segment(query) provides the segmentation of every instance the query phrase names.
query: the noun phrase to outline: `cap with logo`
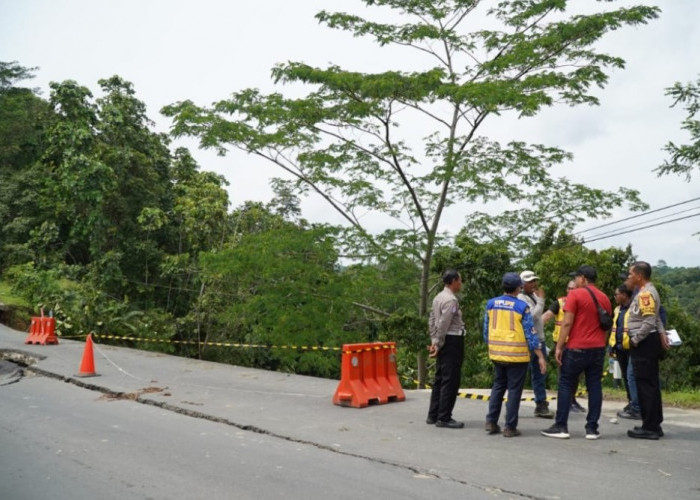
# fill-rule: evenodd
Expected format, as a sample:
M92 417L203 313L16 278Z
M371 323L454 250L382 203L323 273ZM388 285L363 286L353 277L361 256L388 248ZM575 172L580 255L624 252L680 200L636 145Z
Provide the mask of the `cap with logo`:
M503 275L502 282L503 287L508 288L514 288L522 286L522 281L520 277L517 273L509 272Z

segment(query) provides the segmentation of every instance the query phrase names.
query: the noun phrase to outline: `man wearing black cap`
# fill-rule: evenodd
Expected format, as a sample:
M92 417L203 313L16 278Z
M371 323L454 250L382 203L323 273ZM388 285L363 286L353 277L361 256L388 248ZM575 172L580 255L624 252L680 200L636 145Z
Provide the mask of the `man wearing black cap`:
M462 282L460 274L455 270L446 270L443 276L444 288L434 299L429 319L429 328L431 339L431 344L429 348L429 357L436 357L436 371L431 396L428 415L426 423L439 427L457 429L464 427L464 423L456 421L452 418L452 412L458 395L464 351L464 337L465 333L464 324L456 295L462 289Z
M571 392L575 390L579 375L584 371L588 395L588 412L586 418L585 435L586 439L599 439L598 424L602 406L602 392L601 379L607 341L607 332L601 327L597 303L610 315L612 311L611 303L607 296L594 286L597 276L595 268L584 264L573 273L576 289L569 292L564 308L564 318L554 356L561 367L559 382L557 408L554 426L542 431L543 436L558 438L569 438L568 419L570 408Z
M506 273L502 280L504 295L490 299L487 304L484 317L483 336L488 345L489 356L494 366L494 379L486 419L485 430L490 434L500 433L498 422L502 407L503 397L507 391L505 426L503 432L504 437L514 437L521 434L517 428L520 400L532 351L538 360L538 371L542 374L546 374L546 361L540 347L540 343L528 304L517 297L522 285L521 278L515 273Z

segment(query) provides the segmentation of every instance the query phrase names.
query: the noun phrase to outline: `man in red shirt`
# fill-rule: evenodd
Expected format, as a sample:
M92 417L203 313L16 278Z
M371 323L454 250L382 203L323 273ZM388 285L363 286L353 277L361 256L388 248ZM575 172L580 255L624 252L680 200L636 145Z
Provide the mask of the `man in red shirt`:
M572 391L576 391L579 375L584 372L588 396L588 411L586 419L585 435L586 439L599 439L598 424L602 406L602 392L601 379L608 333L601 327L596 302L611 315L612 309L609 298L594 286L597 276L595 268L584 264L573 273L576 289L570 291L564 306L564 316L555 353L556 360L561 367L558 390L557 410L554 426L542 431L543 436L559 438L569 438L568 421Z

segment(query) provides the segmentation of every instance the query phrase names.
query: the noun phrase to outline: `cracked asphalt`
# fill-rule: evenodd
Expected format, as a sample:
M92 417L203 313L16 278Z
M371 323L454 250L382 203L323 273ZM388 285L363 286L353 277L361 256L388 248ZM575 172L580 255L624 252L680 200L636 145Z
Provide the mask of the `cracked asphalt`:
M101 393L104 398L126 399L189 416L382 464L401 467L417 475L436 478L469 486L485 497L506 498L700 498L700 411L665 408L664 438L656 442L629 439L625 434L635 421L610 422L622 403L604 401L599 441L584 440L584 415L572 414L569 425L571 440L546 439L538 433L552 422L533 417L534 403L523 402L520 411L521 436L509 439L485 434L483 427L487 401L458 398L453 417L466 423L464 430L442 429L424 424L430 392L407 390L405 401L358 409L335 406L330 402L338 381L226 365L95 343L94 355L97 377L77 377L85 342L61 338L59 345L40 346L23 344L27 334L0 325L0 358L14 362L0 364L0 384L20 383L23 371L53 378Z

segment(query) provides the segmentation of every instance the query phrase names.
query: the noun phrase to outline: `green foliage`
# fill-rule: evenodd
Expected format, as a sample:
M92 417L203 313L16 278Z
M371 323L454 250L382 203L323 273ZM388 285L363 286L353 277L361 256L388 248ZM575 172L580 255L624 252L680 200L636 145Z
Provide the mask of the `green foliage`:
M408 353L416 354L425 349L429 342L427 337L428 325L425 317L418 316L414 311L410 313L394 313L382 322L383 334L379 340L386 341L395 341L401 346L405 348Z
M0 271L6 266L25 262L27 255L21 244L35 226L40 215L40 210L37 204L37 195L43 173L34 165L40 156L43 148L43 135L50 112L48 104L35 94L33 90L14 86L17 81L33 77L34 68L25 68L15 63L0 62L0 180L0 260Z
M611 298L616 288L625 281L620 274L627 274L630 265L635 259L630 246L625 249L612 247L601 251L591 250L587 248L575 238L564 231L557 231L553 225L539 242L535 243L531 252L522 261L520 271L527 269L534 270L540 278L540 285L545 291L548 304L566 293L566 285L572 278L568 275L581 265L586 264L596 268L598 276L596 286Z
M682 345L670 349L665 360L660 365L660 376L664 388L672 390L695 388L700 387L700 321L681 310L675 300L664 302L667 309L668 319L668 328L675 328L682 337Z
M609 216L611 210L627 203L633 210L644 207L636 192L622 188L609 192L552 177L550 168L572 157L557 148L514 141L504 145L479 135L484 121L509 113L528 118L555 104L595 104L599 101L593 90L606 85L608 70L624 67L623 59L593 50L596 43L612 30L644 24L658 16L659 8L643 6L608 9L589 15L568 14L566 2L536 1L507 1L491 4L451 0L365 1L366 6L387 8L394 12L393 23L379 22L342 12L319 12L317 19L331 28L374 39L380 46L394 45L416 51L422 57L414 59L421 68L411 72L392 69L375 73L347 71L334 64L322 69L298 61L277 65L271 72L276 83L307 85L311 90L302 98L288 98L280 93L265 95L254 89L241 90L207 108L186 100L163 108L163 113L173 118L173 135L198 137L201 147L214 149L224 155L230 146L269 160L290 175L284 183L289 193L319 195L347 223L342 241L349 255L381 260L393 256L419 263L422 272L416 285L418 316L427 315L434 253L444 239L439 227L445 210L458 202L507 204L500 214L481 212L466 213L470 237L476 241L494 241L512 250L524 248L553 221L568 230L584 218ZM367 214L381 214L391 221L379 235L366 229ZM477 17L472 26L494 25L494 29L467 30L471 19L481 14L491 23ZM415 141L415 130L423 140Z
M348 318L348 326L355 330L366 332L366 340L371 341L381 340L396 341L412 353L421 352L425 347L425 337L428 328L421 327L424 323L416 313L416 299L414 291L420 279L420 269L413 261L398 256L381 259L374 263L356 264L340 269L346 284L344 291L353 307Z
M17 307L26 308L30 307L30 303L26 299L20 295L13 292L11 286L5 281L0 281L0 303L12 307Z
M697 292L700 287L700 267L684 268L671 268L664 265L656 265L653 270L653 279L667 285L670 296L677 300L679 306L693 318L700 320L700 296Z
M329 229L321 227L302 228L288 223L269 230L244 234L230 247L217 252L201 253L200 261L204 291L200 299L208 305L200 309L201 321L210 325L207 340L269 345L334 346L357 339L356 334L345 329L345 318L351 306L344 296L344 278L336 272L336 254ZM310 369L312 374L323 376L338 368L334 361L322 362L319 353L298 353L287 350L248 351L235 360L244 363L248 360L267 367L289 371L299 371L302 366Z
M671 174L681 175L690 183L693 169L700 168L700 121L696 118L700 110L700 78L694 83L682 84L678 81L671 87L666 89L666 94L674 99L672 107L682 104L687 114L680 127L690 134L690 144L677 145L673 142L668 142L664 149L671 157L655 170L659 176Z
M620 60L588 51L589 44L611 29L652 19L656 11L641 8L547 22L547 13L556 14L558 4L545 2L501 2L490 11L504 29L463 34L458 27L467 2L377 2L397 9L408 18L403 26L375 23L344 14L318 14L323 23L374 37L382 44L401 43L435 57L441 66L411 73L396 71L368 74L290 63L274 69L279 82L306 82L316 89L300 100L246 90L205 110L186 102L167 109L175 115L175 133L198 135L205 146L224 149L230 144L267 157L293 176L294 181L274 180L275 198L268 204L248 201L230 213L224 177L201 170L187 150L168 151L168 139L156 133L131 85L117 76L99 82L103 93L98 99L76 82L54 83L49 101L13 84L34 70L0 64L0 174L0 270L17 295L34 307L54 311L60 335L81 335L90 332L193 342L200 345L117 341L126 345L269 369L335 378L339 377L339 353L278 346L328 346L378 340L397 341L399 371L407 387L422 376L413 359L428 343L426 315L430 298L443 287L439 277L448 266L461 270L465 284L460 299L467 330L463 386L488 387L492 370L481 333L485 300L499 294L502 273L530 268L539 273L549 301L563 293L570 272L585 262L599 268L598 286L611 295L633 258L631 248L590 251L567 230L581 218L603 215L598 206L641 205L635 192L610 193L552 178L548 169L570 157L559 149L517 142L501 145L476 134L485 118L512 111L527 117L558 100L572 104L595 102L588 86L605 84L603 69L619 66ZM666 387L700 386L698 320L685 312L694 309L695 272L655 268L671 325L679 329L685 342L661 366ZM518 192L518 211L507 204L498 216L467 213L467 225L454 238L438 231L443 210L460 201L509 203ZM311 225L300 217L299 196L315 191L348 221L344 228ZM401 221L394 228L372 235L363 226L368 214L380 212ZM428 125L422 149L400 131L403 119ZM483 63L457 64L467 51L484 53ZM245 349L216 347L214 341L264 345ZM448 52L437 53L437 39Z
M12 267L6 273L7 280L13 284L12 292L32 304L36 315L42 309L45 315L52 314L56 319L56 333L61 336L69 336L84 335L90 332L115 335L171 339L174 333L173 323L170 315L156 309L145 311L135 310L128 300L120 301L108 296L100 290L105 287L91 280L91 276L85 276L79 266L60 266L47 270L35 269L32 262L24 265ZM167 352L173 352L167 343L161 346L139 345L139 347Z
M34 76L34 72L39 68L29 68L21 66L17 61L9 62L0 61L0 93L10 91L16 88L15 84L20 81L33 78Z
M675 268L667 267L663 262L653 268L652 278L662 296L662 301L667 310L668 323L667 327L676 329L680 335L683 342L681 346L671 348L666 359L661 365L661 379L664 387L672 390L696 388L700 385L700 302L697 295L697 290L700 285L700 268Z

